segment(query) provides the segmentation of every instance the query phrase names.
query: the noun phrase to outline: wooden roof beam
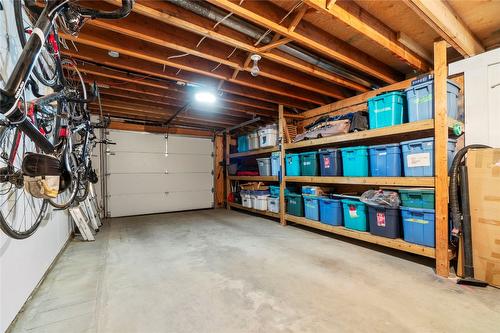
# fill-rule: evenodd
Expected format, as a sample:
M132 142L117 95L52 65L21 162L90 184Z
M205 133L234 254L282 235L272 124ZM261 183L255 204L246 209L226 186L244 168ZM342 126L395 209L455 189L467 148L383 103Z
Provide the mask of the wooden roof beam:
M282 53L277 50L273 50L273 52L259 52L259 48L254 46L252 40L248 37L238 32L226 27L219 25L216 30L213 30L214 22L184 10L168 2L152 1L142 1L138 0L134 6L133 11L145 16L183 29L191 32L251 53L256 53L261 55L262 57L299 71L357 91L364 92L370 90L366 87L336 74L324 70L318 67L294 57ZM116 5L120 5L120 0L106 0L106 2Z
M339 4L330 2L327 7L326 1L318 0L304 0L306 4L328 15L332 16L353 28L368 38L372 40L389 51L415 69L421 72L428 72L431 68L429 62L398 41L397 37L397 33L392 30L373 16L352 1Z
M96 30L93 29L87 29L85 33L82 32L77 38L66 34L61 34L64 38L90 46L104 50L113 50L128 56L170 67L171 79L178 80L200 84L206 81L210 82L209 86L216 87L219 82L212 79L226 80L252 88L277 94L293 99L321 105L327 103L323 95L316 93L303 91L303 89L298 90L292 87L287 87L273 79L268 79L263 77L241 76L235 79L231 78L232 70L226 66L219 66L215 63L201 58L186 57L171 59L167 57L177 54L165 48L133 38L128 38L116 33L100 29ZM181 69L185 72L177 74L177 71L171 68ZM291 105L286 102L285 105Z
M486 51L479 41L470 30L445 2L441 0L426 1L424 0L404 0L407 5L425 21L445 40L465 57L469 57Z
M288 31L288 28L279 24L274 20L267 18L272 15L276 17L283 17L282 13L278 13L276 8L271 8L272 3L259 1L250 1L244 2L242 6L228 0L206 0L211 3L254 23L272 30L288 38L330 58L334 59L365 73L388 83L394 83L400 80L401 75L383 63L371 57L341 40L325 32L310 24L300 23L294 31ZM266 18L258 13L267 14Z
M177 77L175 76L177 71L169 67L165 67L161 64L143 60L125 55L122 55L118 58L112 58L107 55L106 48L97 48L90 46L76 43L79 52L71 50L63 50L62 53L75 58L90 61L125 70L157 77L170 80L176 80L184 82L194 82L203 84L214 87L218 85L218 81L200 76L193 73L183 72L179 73ZM260 101L286 105L292 107L304 110L312 108L315 104L302 101L290 96L290 89L282 85L274 85L275 89L282 91L288 91L287 96L271 93L267 90L262 90L254 89L253 86L257 86L262 81L254 80L244 89L240 89L240 96L255 98ZM248 74L245 80L249 81L253 78ZM227 92L226 88L224 85L221 90Z

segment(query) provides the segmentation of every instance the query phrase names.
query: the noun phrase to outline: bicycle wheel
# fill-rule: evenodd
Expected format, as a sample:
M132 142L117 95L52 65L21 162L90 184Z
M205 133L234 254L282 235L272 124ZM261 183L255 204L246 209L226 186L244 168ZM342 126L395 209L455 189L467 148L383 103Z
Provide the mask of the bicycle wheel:
M63 154L64 154L64 162L66 166L66 170L63 174L64 181L63 182L67 183L66 189L60 193L56 198L52 199L48 199L50 204L54 207L58 209L65 209L69 207L75 200L76 194L78 190L78 186L80 178L78 170L77 158L72 152L65 150Z
M37 151L35 144L23 133L15 127L8 127L2 126L0 129L0 228L9 236L15 239L23 239L32 235L39 226L45 215L47 208L47 200L33 197L24 187L24 178L21 169L23 156L27 153Z
M35 0L14 0L14 11L18 36L22 47L24 48L41 11L36 5ZM33 74L39 82L49 87L53 87L57 85L58 81L57 68L57 60L47 43L42 49L38 57L37 62L33 70Z
M78 202L83 202L87 197L89 193L89 187L90 183L87 178L83 179L85 177L81 177L78 187L77 193L75 197L75 200Z
M83 100L87 100L87 93L85 85L83 78L81 74L78 70L75 62L69 59L65 58L61 60L62 69L64 81L64 85L71 93L71 98ZM86 114L86 104L82 103L70 102L68 104L71 114L71 119L74 121L78 121L84 118Z

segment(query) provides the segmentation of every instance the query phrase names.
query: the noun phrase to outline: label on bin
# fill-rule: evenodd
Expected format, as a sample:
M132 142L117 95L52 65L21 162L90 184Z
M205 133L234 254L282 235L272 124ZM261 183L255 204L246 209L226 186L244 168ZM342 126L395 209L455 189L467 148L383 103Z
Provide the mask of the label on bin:
M377 212L376 214L377 222L377 226L380 227L384 227L386 226L385 217L385 213L381 212Z
M324 163L324 168L327 169L325 168L330 168L330 159L328 157L324 157L323 159Z
M349 214L351 218L357 218L358 216L357 212L356 207L355 205L349 205Z
M426 152L428 153L423 153L411 154L407 155L407 163L408 167L423 167L430 166L431 164L430 157L430 153Z

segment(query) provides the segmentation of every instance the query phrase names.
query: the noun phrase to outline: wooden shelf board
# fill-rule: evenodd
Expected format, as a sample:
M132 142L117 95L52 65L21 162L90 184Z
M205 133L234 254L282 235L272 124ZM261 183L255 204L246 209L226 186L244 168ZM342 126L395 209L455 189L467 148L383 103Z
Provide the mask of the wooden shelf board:
M260 155L267 154L272 154L270 153L279 151L278 147L269 147L271 148L266 148L255 150L245 152L237 153L233 153L228 156L231 158L244 157Z
M275 218L279 218L279 215L280 214L267 211L256 210L256 209L245 207L240 204L230 202L229 205L230 207L239 209L244 210L258 214L259 214Z
M288 221L325 231L351 238L360 240L383 246L408 252L432 258L435 258L435 250L436 249L406 242L401 239L392 239L373 235L367 232L362 232L345 228L340 226L332 226L301 217L286 214L285 219Z
M291 143L285 144L285 150L327 145L334 144L340 145L345 143L350 145L352 142L361 141L368 141L374 139L378 139L392 137L398 137L398 141L404 141L413 138L429 136L434 136L434 122L433 118L428 120L425 120L387 127L362 131L338 135L322 138L301 141L296 143ZM448 120L448 125L451 130L454 124L461 124L463 129L463 123L450 118Z
M263 181L276 182L278 181L278 177L276 176L229 176L229 180L234 181Z
M435 182L434 177L318 177L302 176L292 177L288 176L284 178L286 182L308 183L329 184L342 184L365 185L401 186L433 187Z

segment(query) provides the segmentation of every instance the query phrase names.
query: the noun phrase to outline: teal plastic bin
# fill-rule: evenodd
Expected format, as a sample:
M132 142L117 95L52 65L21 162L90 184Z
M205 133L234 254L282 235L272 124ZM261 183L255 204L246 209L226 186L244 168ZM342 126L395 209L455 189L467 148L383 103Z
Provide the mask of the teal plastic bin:
M303 195L304 205L304 214L307 219L318 221L320 220L320 216L319 201L320 197L314 196Z
M361 231L369 231L369 226L367 220L367 208L365 204L361 202L356 200L346 199L341 200L343 207L344 225L346 228Z
M304 217L304 207L302 195L293 193L289 193L289 194L285 196L286 202L286 210L287 214L293 215L295 216Z
M287 154L286 153L285 158L286 176L300 176L301 174L300 162L300 158L299 154L293 154Z
M302 176L315 176L319 175L319 171L318 154L315 150L314 152L308 152L300 153L300 166L301 170L300 171Z
M371 129L379 128L402 124L406 119L406 96L404 92L398 91L390 91L368 99L369 127Z
M414 208L434 209L435 203L435 194L434 189L425 189L418 188L414 189L399 189L400 197L402 202L402 206Z
M248 135L241 135L243 136L238 136L237 143L237 148L238 152L247 152L249 149L249 140Z
M354 147L341 148L342 154L343 172L344 176L361 177L367 177L369 174L368 149L367 146L358 146Z

